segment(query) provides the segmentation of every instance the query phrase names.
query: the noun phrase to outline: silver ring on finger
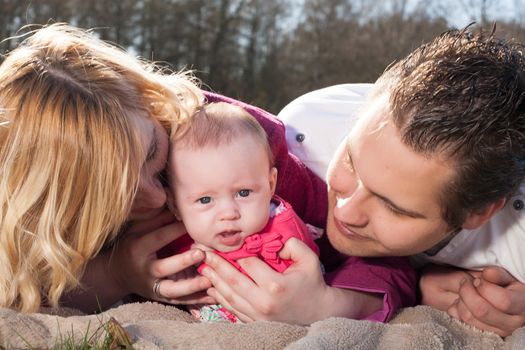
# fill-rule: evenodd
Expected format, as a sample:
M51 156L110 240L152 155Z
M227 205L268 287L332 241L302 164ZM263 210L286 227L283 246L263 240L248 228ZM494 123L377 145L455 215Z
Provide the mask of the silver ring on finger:
M160 285L163 280L163 279L158 278L160 279L156 279L153 284L153 291L154 295L158 298L163 298L163 297L160 293Z

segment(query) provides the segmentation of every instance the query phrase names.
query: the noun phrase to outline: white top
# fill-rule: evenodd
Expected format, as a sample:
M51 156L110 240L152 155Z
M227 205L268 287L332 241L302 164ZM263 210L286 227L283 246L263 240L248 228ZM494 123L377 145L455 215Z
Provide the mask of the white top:
M357 114L373 84L344 84L333 86L308 93L299 97L283 108L277 117L284 122L286 129L286 140L290 151L301 159L306 166L322 179L325 179L329 161L340 143L348 133L352 125L353 117ZM305 136L304 140L299 142L301 135Z
M525 262L524 258L525 246L525 210L524 206L525 196L525 187L523 183L517 194L510 199L502 210L497 213L488 223L475 230L462 230L444 247L433 256L422 254L418 256L416 261L420 259L437 263L443 263L468 269L479 270L487 266L500 266L504 268L521 282L525 284Z
M373 84L343 84L329 87L311 92L299 97L286 106L277 116L286 124L286 138L290 151L297 156L312 170L324 180L329 161L339 144L350 131L353 119L362 105ZM486 224L475 230L462 230L445 246L432 257L425 254L418 255L414 262L429 261L446 264L468 269L480 269L484 267L494 265L503 267L519 280L525 284L525 263L522 258L525 251L525 185L522 185L519 192ZM304 135L304 140L300 135Z

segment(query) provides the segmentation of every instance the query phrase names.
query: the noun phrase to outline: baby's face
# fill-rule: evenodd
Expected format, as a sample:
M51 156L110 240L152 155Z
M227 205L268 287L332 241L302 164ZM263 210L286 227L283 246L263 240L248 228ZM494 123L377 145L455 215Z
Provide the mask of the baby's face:
M269 218L270 204L276 185L277 172L275 168L271 168L265 149L248 135L233 140L230 144L196 149L182 148L175 146L169 160L170 184L178 214L183 221L189 234L194 241L219 251L226 252L238 249L243 243L246 237L263 229Z

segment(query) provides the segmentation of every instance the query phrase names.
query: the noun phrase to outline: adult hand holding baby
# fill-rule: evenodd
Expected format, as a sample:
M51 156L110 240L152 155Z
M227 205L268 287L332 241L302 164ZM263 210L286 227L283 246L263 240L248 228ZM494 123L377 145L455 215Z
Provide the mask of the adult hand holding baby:
M358 318L368 314L378 306L368 294L346 289L335 288L327 285L324 280L317 255L303 242L295 238L291 238L285 244L279 254L281 258L295 261L288 269L281 273L275 271L262 261L256 258L249 258L238 260L242 268L250 275L252 279L244 275L223 259L211 252L207 252L205 262L209 267L203 270L203 276L208 277L213 285L208 291L218 302L234 313L242 320L246 322L257 320L269 320L300 324L308 324L328 317L341 315ZM366 300L363 308L356 307L360 302ZM381 306L381 301L378 297L377 301Z
M202 271L203 275L209 278L213 285L207 292L219 302L219 303L234 313L243 321L248 322L256 320L271 320L301 324L307 324L320 317L318 314L325 310L321 310L315 305L324 305L317 296L323 295L328 286L324 283L317 255L305 244L296 238L290 238L279 253L280 258L293 260L294 264L281 273L274 270L264 262L257 258L253 257L238 260L238 262L251 278L241 273L232 265L213 252L206 252L205 263L209 266ZM319 303L312 303L312 300L319 300Z
M157 258L157 251L171 241L186 233L184 227L181 222L175 222L170 212L166 211L154 218L136 223L129 228L116 243L112 250L91 260L87 267L83 280L84 286L92 286L93 293L73 293L66 295L63 299L64 304L82 309L86 312L92 312L110 307L117 300L132 293L154 300L175 304L214 303L214 299L206 294L205 290L211 286L210 282L204 277L196 274L190 267L201 262L205 256L201 250L193 249L165 258ZM105 289L95 288L103 284ZM92 297L95 292L96 298Z
M174 222L174 217L169 211L165 211L157 217L140 223L131 227L125 234L125 238L115 248L111 263L112 275L124 291L131 291L142 296L150 296L151 299L176 304L213 303L214 299L206 295L205 290L210 287L210 282L204 277L197 274L192 267L204 260L204 252L198 249L192 249L185 252L164 258L157 258L157 251L170 242L185 234L186 230L181 222Z

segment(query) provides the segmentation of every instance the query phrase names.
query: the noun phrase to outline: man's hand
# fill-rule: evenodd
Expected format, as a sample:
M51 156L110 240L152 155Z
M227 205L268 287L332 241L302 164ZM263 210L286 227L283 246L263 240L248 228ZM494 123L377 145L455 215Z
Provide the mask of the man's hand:
M458 300L460 287L464 280L472 280L476 275L480 276L482 272L476 271L470 271L449 267L431 264L423 269L419 282L419 286L421 294L421 303L425 305L429 305L435 308L446 312L452 304Z
M525 285L518 281L502 268L498 267L487 267L482 273L480 277L465 282L461 287L459 293L459 299L449 308L448 313L457 318L480 329L491 331L503 337L512 334L513 331L525 324Z
M516 329L525 324L525 285L514 278L505 270L499 267L487 267L482 272L461 270L452 268L440 267L429 269L430 274L425 273L420 282L422 294L422 302L448 312L452 316L480 329L491 331L503 337L511 334Z
M270 320L300 324L308 324L332 316L359 317L380 309L382 305L381 298L375 295L330 287L324 281L318 258L305 244L297 239L293 238L288 240L280 254L281 258L293 260L294 264L282 273L276 272L265 263L257 258L247 258L238 261L242 268L250 275L251 279L240 272L227 262L215 254L207 252L205 262L208 266L201 272L212 281L213 287L208 290L208 294L212 296L221 304L234 313L243 321Z

